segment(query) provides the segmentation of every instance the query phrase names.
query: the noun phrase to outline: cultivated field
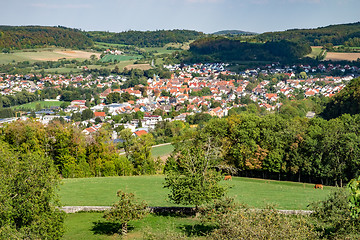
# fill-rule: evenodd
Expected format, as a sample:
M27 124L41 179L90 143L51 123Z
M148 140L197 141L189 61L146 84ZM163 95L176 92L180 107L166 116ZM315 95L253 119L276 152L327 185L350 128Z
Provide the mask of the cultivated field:
M116 194L117 190L121 189L128 192L132 192L140 199L144 200L151 206L176 206L167 200L168 189L163 189L164 176L158 175L154 176L139 176L91 178L63 179L59 193L62 205L67 206L109 206L117 200ZM311 202L324 199L334 187L324 187L325 190L313 189L314 184L308 184L257 179L234 177L232 181L221 182L230 187L228 195L235 197L236 201L243 203L252 208L263 208L268 205L273 205L278 209L307 209L307 205Z
M344 60L349 61L358 61L356 60L360 58L360 53L349 53L331 52L327 52L327 54L325 60L340 61Z
M123 68L126 68L130 70L131 69L135 69L148 70L152 68L150 65L151 64L130 64L132 65L128 65Z
M4 64L9 63L15 61L15 62L28 61L32 62L39 61L56 61L60 59L89 59L91 55L95 55L99 58L100 54L92 52L76 50L72 50L60 48L47 48L43 49L23 50L15 51L12 53L7 54L1 53L0 56L0 64Z

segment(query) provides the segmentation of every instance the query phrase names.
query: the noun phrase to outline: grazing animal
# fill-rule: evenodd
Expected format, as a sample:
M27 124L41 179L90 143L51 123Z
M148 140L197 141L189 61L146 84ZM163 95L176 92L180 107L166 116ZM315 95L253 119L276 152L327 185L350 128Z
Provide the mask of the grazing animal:
M231 175L228 175L224 177L224 180L232 180L232 179Z
M319 188L323 190L323 185L321 184L315 184L314 189L315 189Z

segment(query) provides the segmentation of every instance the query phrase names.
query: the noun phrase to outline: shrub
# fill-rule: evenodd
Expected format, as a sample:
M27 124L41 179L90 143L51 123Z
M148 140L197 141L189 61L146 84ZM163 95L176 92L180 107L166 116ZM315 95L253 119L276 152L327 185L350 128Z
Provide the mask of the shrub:
M349 191L344 188L340 188L335 191L329 195L327 199L323 201L316 202L310 205L314 212L311 216L312 216L315 222L315 226L317 227L318 231L322 232L323 237L334 239L359 239L360 224L358 220L354 219L351 215L349 204L349 198L350 194Z

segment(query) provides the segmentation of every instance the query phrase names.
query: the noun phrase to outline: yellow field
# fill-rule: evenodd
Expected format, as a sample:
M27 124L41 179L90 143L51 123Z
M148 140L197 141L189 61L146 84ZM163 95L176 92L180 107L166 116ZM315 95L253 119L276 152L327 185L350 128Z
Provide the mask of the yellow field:
M131 64L133 65L128 65L124 67L128 69L130 70L131 69L135 69L148 70L152 68L150 65L151 64Z
M28 61L32 62L37 61L56 61L60 59L89 59L91 55L95 55L97 58L101 57L99 53L90 52L77 50L70 50L59 48L48 48L46 49L23 50L12 52L14 53L4 54L5 53L0 54L0 64L4 64L12 62Z
M357 61L358 58L360 58L360 53L345 53L331 52L327 52L327 54L325 60L340 61L344 60L349 61Z

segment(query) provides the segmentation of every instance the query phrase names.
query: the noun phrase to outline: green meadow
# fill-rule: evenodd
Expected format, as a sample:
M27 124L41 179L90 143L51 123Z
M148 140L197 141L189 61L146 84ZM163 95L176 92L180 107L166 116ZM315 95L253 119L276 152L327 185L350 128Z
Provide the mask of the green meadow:
M167 200L168 189L163 188L164 176L159 175L153 176L135 176L113 177L91 178L63 179L60 187L59 194L62 205L67 206L109 206L117 201L116 192L120 189L128 192L132 192L140 199L145 201L151 206L177 206ZM312 184L307 184L291 182L286 182L238 177L233 177L232 181L222 181L222 184L229 186L228 195L234 197L237 202L245 204L252 208L263 208L269 205L273 205L277 209L307 209L308 204L314 201L324 200L333 188L324 186L324 190L314 189Z
M124 61L135 60L141 58L141 56L137 55L139 56L133 56L117 55L112 55L108 54L110 55L106 55L100 60L103 62L112 62L117 61L119 62Z
M170 153L174 150L174 146L172 145L162 145L164 146L153 147L152 150L152 156L156 158L156 157L160 157L170 155Z
M35 110L37 105L40 104L41 106L41 108L48 108L54 106L59 106L64 102L62 101L37 101L33 102L13 107L14 110L21 109L30 109Z
M127 236L123 237L116 232L120 225L104 221L102 212L80 212L82 213L67 214L65 221L65 234L63 238L67 240L126 239L175 239L187 237L191 239L206 239L206 233L212 230L201 224L199 218L192 216L163 215L149 214L143 220L129 222L129 232ZM117 201L116 192L120 189L134 193L139 200L143 200L147 202L149 206L177 206L167 201L167 196L169 190L163 188L164 176L160 175L152 176L110 177L97 178L63 179L59 193L62 204L68 206L109 206ZM228 195L234 197L237 202L245 204L251 208L263 208L269 205L273 206L277 209L307 209L307 205L312 202L325 199L334 188L325 186L323 190L313 188L314 184L309 184L237 177L233 177L232 181L223 181L221 182L229 187Z

